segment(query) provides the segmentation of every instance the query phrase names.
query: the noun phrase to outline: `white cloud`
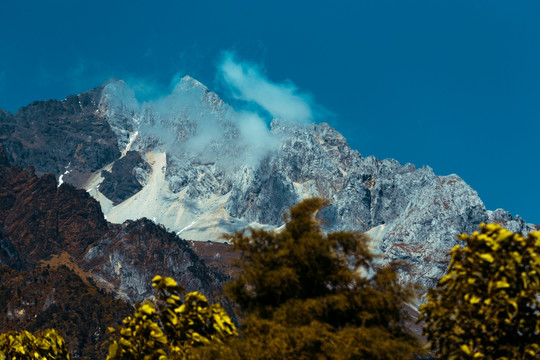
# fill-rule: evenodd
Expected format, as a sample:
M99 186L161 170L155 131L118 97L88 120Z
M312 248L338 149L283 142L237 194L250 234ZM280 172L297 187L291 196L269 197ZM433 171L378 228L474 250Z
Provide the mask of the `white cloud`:
M274 117L304 123L308 123L314 121L314 114L312 100L308 95L299 93L295 85L291 83L283 84L274 83L265 77L261 72L257 66L247 63L237 61L232 53L226 52L219 66L220 74L236 98L250 102L254 102L270 113Z
M199 159L196 161L214 163L219 167L229 170L242 165L257 166L262 159L278 147L281 139L270 131L266 118L269 114L277 118L302 124L306 124L314 120L314 108L319 115L322 109L314 104L309 96L301 93L292 83L280 84L272 82L265 77L257 66L236 60L231 53L227 53L218 67L218 75L224 79L231 95L248 102L236 110L226 106L220 112L213 112L211 103L207 103L208 89L203 85L188 77L182 78L180 72L174 74L168 87L144 78L131 76L126 79L126 89L118 88L113 89L119 103L113 103L123 108L128 107L136 114L139 134L135 146L156 146L178 158ZM254 104L265 110L264 114L253 113Z
M267 153L278 145L278 139L270 133L264 120L256 114L252 112L240 112L237 116L237 121L240 131L241 140L245 146L249 153L247 154L250 161L254 161L253 165L259 162Z

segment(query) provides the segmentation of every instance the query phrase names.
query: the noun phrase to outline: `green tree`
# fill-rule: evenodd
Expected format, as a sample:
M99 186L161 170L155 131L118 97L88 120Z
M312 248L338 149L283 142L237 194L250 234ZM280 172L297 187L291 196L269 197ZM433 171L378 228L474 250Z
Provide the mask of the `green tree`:
M19 331L12 331L0 334L0 359L14 359L59 360L70 360L68 348L62 336L55 329L47 329L42 331L35 336L31 333L25 330Z
M428 292L427 302L421 308L421 320L425 321L424 332L431 344L432 349L443 359L540 359L540 232L536 231L525 237L502 228L497 224L480 224L481 232L475 232L470 236L464 233L458 237L465 242L464 248L457 245L451 250L451 260L447 274L439 282L436 288Z
M116 328L109 328L111 335L108 359L185 359L200 358L205 351L200 348L221 346L231 337L236 335L236 329L232 321L219 304L210 305L204 295L198 292L192 292L185 295L185 301L180 300L185 290L176 284L175 280L169 277L155 276L151 284L156 290L156 302L145 301L142 305L136 305L134 316L123 319L123 325Z
M238 277L228 286L228 295L239 304L244 319L241 335L227 348L221 349L220 358L241 359L408 359L421 350L418 341L405 327L406 316L403 305L414 297L414 287L403 287L398 281L396 274L397 265L377 269L374 263L375 257L369 249L369 239L364 233L343 231L328 233L322 232L320 222L316 217L317 212L328 204L325 200L315 198L306 200L293 207L285 217L286 225L282 231L266 231L252 228L226 237L240 253Z

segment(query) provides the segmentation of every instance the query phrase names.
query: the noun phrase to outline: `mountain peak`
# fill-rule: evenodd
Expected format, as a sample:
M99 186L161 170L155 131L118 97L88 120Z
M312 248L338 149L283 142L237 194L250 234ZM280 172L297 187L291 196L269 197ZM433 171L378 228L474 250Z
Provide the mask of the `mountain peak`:
M347 230L370 231L375 239L373 247L383 255L383 262L403 259L413 266L406 278L429 286L434 284L445 270L448 250L457 243L456 234L474 231L479 223L491 220L515 224L517 230L526 231L532 228L519 218L514 219L499 211L488 213L477 193L457 176L438 176L428 167L417 169L411 164L403 165L392 159L379 160L371 156L363 157L349 145L344 136L327 124L302 124L274 118L269 132L265 125L241 112L237 112L201 83L189 76L184 76L169 96L160 100L139 105L132 90L121 80L110 80L100 93L99 106L93 106L94 98L70 97L66 104L40 104L22 114L16 114L8 122L9 126L0 126L0 143L5 144L10 159L25 165L35 164L38 171L52 171L73 185L75 173L84 188L99 201L108 220L119 223L144 217L154 220L190 240L218 240L222 234L250 226L275 229L283 224L283 214L292 205L307 197L324 197L332 204L321 212L328 230ZM40 129L28 125L25 120L39 122ZM27 139L37 139L31 147L27 147Z
M194 78L188 75L186 75L181 79L181 83L189 84L193 86L202 87L206 89L208 88L200 82Z
M101 87L104 87L110 84L119 84L127 86L127 85L124 80L123 80L119 78L111 78L102 83Z
M193 89L197 89L204 92L208 92L209 91L207 87L203 84L197 80L188 75L182 77L180 81L175 87L173 91L173 93L177 92L178 90L187 91Z

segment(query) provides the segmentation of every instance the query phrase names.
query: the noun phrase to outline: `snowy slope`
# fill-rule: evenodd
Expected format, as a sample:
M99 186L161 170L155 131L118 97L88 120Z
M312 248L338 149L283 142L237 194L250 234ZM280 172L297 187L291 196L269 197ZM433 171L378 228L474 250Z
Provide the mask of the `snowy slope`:
M219 240L221 235L249 225L277 228L283 224L282 215L290 206L307 197L320 196L331 200L332 205L322 211L329 231L345 229L367 231L375 240L374 249L384 256L384 262L398 259L409 262L413 269L404 277L428 286L433 285L444 271L447 263L447 251L457 243L456 234L473 231L480 222L500 219L517 231L527 231L533 227L519 218L515 219L502 210L488 212L477 193L456 175L436 176L430 167L415 168L412 164L403 165L392 159L379 160L373 157L364 157L350 147L344 137L326 123L306 125L275 119L269 129L253 114L237 112L199 82L186 76L169 96L154 103L138 104L131 90L122 81L114 81L105 86L99 107L116 135L122 159L129 151L137 151L145 163L122 168L124 172L105 174L110 177L134 176L141 185L132 195L116 205L99 190L103 172L114 170L111 164L95 172L84 186L100 203L109 221L120 223L128 219L148 218L164 225L184 238L196 240Z

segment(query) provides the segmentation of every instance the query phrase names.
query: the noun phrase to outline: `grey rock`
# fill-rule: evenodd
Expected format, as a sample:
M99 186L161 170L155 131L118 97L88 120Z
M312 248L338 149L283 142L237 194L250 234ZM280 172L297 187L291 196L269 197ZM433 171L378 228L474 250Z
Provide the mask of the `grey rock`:
M461 233L473 231L479 223L488 220L488 215L477 193L456 175L437 177L429 166L417 169L411 164L402 165L393 159L378 160L372 157L362 158L358 152L351 150L342 136L326 124L303 127L292 124L273 124L273 131L280 133L283 138L280 148L253 173L246 172L239 186L234 186L226 208L232 216L262 223L279 226L282 222L281 215L289 206L306 197L320 196L331 200L332 205L320 213L325 221L327 230L350 230L369 231L375 241L374 248L383 255L382 264L395 260L403 260L411 265L410 269L402 278L432 287L444 272L448 262L447 253L457 242L456 236Z
M0 230L0 265L6 265L15 269L20 270L25 266L24 262L20 257L15 247L9 239L3 235L3 234Z
M128 221L121 225L113 228L96 243L87 250L83 258L84 263L83 267L93 275L101 284L110 288L119 296L130 302L142 301L152 296L154 291L151 286L154 275L171 276L188 291L201 291L209 296L216 295L220 290L224 280L223 275L210 271L191 249L187 242L166 231L163 227L155 224L147 219L142 219L137 221Z
M139 112L139 105L132 90L128 87L126 83L121 80L112 79L104 84L98 106L99 111L106 119L112 130L116 136L118 147L120 151L125 151L129 143L131 134L135 131L138 126L138 120L137 115Z
M15 115L0 111L0 142L5 144L9 158L38 161L38 168L61 174L69 161L74 172L93 171L104 178L99 189L113 201L112 206L99 196L105 213L122 220L140 218L142 207L156 210L147 216L190 239L219 239L219 235L249 225L276 229L283 225L283 215L290 206L306 198L316 196L330 200L331 205L320 212L326 230L355 230L368 232L373 239L372 248L381 255L382 265L394 260L404 260L410 267L401 277L431 288L445 271L448 261L448 252L458 241L456 235L474 231L481 222L499 222L513 231L527 232L536 228L518 216L514 217L503 210L488 211L476 192L457 175L437 176L428 165L420 168L391 159L377 159L372 156L364 157L349 146L345 138L326 123L303 125L274 118L269 129L256 128L257 120L252 114L238 113L202 84L185 76L168 97L155 102L138 104L131 90L122 81L111 81L100 90L82 94L81 107L77 108L77 98L69 98L63 102L33 105ZM97 126L78 129L80 136L93 136L92 147L85 141L82 148L94 149L95 154L82 163L73 151L60 154L47 152L38 160L32 144L7 135L14 129L21 129L39 118L63 119L73 113L74 119L88 119ZM131 263L126 253L138 251L123 239L114 250L90 249L87 256L104 252L108 259L99 271L115 275L123 291L136 297L144 292L141 287L149 275ZM124 160L128 151L136 151L142 161L131 162ZM170 254L162 254L164 264L177 255L171 247ZM112 173L102 172L101 167L112 164ZM50 134L57 136L68 131L58 125L59 130ZM181 274L186 268L178 268L172 272Z
M16 114L12 115L4 111L0 111L0 143L8 153L12 163L23 167L34 166L38 174L53 173L59 176L65 173L63 181L81 187L91 173L112 162L120 157L116 137L108 121L100 111L98 105L102 95L102 87L81 94L68 96L64 101L51 100L47 101L37 101L20 109Z
M133 151L129 151L122 157L113 164L111 171L102 170L101 175L104 179L100 185L100 192L112 201L115 206L140 191L147 182L151 169L148 163L143 160L138 152Z
M526 223L518 214L515 218L508 212L502 209L498 209L494 211L488 211L488 223L499 223L505 228L513 232L518 233L526 234L532 231L537 230L537 227L531 224Z
M398 259L410 264L409 270L402 274L403 279L412 281L428 287L434 286L446 269L449 250L458 243L457 234L473 232L481 222L499 222L513 231L526 232L534 228L519 217L514 218L503 210L487 211L478 194L456 175L437 176L428 165L418 169L412 164L402 164L392 159L377 159L371 156L364 157L350 147L343 136L326 123L307 125L276 119L272 122L269 137L277 142L254 161L248 161L249 145L242 141L242 125L235 120L236 113L203 85L190 78L184 78L164 104L170 111L157 111L147 108L141 118L141 131L151 135L140 137L139 150L162 148L167 152L166 180L170 190L197 203L193 210L199 217L205 202L220 195L226 196L225 213L238 224L256 223L276 228L283 224L283 215L290 206L305 198L317 196L330 200L331 205L320 212L327 231L352 230L367 231L373 238L373 249L382 255L382 265ZM197 145L201 134L211 138L202 149ZM219 137L207 129L219 129ZM191 234L196 233L198 224L191 228ZM173 143L175 150L165 145Z

